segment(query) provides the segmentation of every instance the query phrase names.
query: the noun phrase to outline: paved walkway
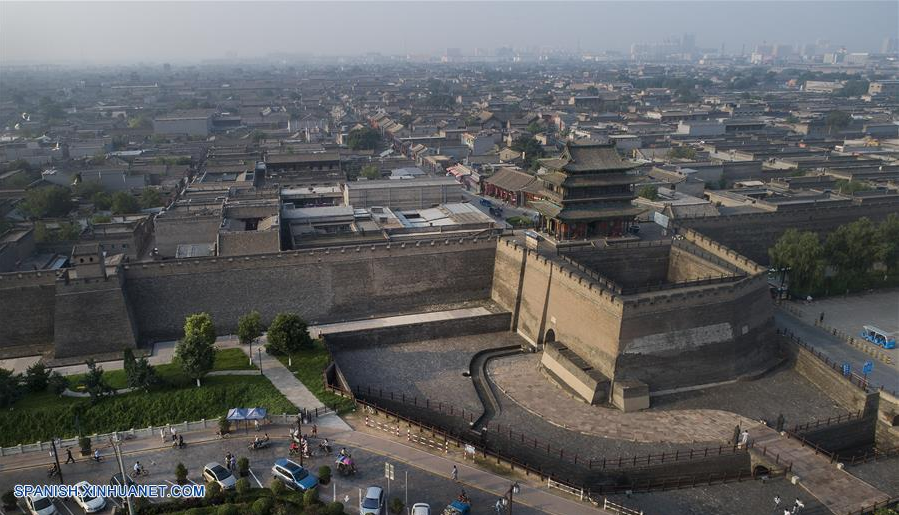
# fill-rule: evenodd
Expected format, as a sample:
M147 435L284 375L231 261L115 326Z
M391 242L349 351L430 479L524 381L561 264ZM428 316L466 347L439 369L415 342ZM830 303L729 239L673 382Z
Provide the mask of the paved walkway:
M773 429L766 427L755 428L753 453L760 454L764 448L768 456L779 454L781 463L793 463L792 473L799 477L799 484L835 514L840 515L872 506L876 502L888 500L890 496L858 478L836 467L825 454L816 454L812 448L802 446L800 441L782 436Z
M435 321L458 319L492 314L486 307L480 307L468 308L395 316L318 325L309 327L309 331L312 336L317 338L324 334L361 330Z
M429 472L450 477L453 465L457 466L459 482L468 487L474 487L500 497L506 494L511 484L510 479L493 474L467 464L429 453L406 444L359 431L352 431L334 436L342 444L347 443L406 463ZM514 501L551 514L568 515L609 513L605 511L582 503L557 496L523 481L519 480L521 491L514 496Z
M263 353L255 352L254 361L256 365L278 390L293 404L299 408L307 409L324 408L324 404L289 370L276 358ZM266 336L261 336L259 348L266 343ZM249 346L239 346L245 353L249 355Z
M588 405L574 398L547 380L537 369L540 355L526 354L493 361L488 366L489 376L496 386L523 408L557 426L594 436L638 442L691 443L697 442L721 444L731 440L736 425L749 430L751 435L760 422L727 411L706 409L686 409L666 411L657 410L626 413L616 409Z

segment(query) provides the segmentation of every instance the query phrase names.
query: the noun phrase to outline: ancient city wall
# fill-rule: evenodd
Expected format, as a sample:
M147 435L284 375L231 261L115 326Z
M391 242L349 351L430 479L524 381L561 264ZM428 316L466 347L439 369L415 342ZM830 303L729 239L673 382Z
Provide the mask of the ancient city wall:
M75 356L116 352L136 347L135 332L132 319L122 288L121 277L116 274L107 278L87 279L58 279L56 286L56 292L54 334L55 358L67 358Z
M212 315L219 332L234 331L239 317L252 309L260 311L266 324L279 312L294 311L311 323L325 323L391 314L426 311L439 305L490 298L496 239L441 239L440 240L321 249L225 258L201 258L124 266L125 290L134 312L140 340L177 338L181 333L184 316L205 310Z
M884 201L869 201L861 205L805 209L791 211L686 219L677 220L679 226L693 229L748 258L762 264L768 264L768 250L787 229L793 228L803 231L817 232L823 237L830 231L843 224L865 217L877 222L892 213L899 213L899 202L883 200Z
M616 364L616 380L631 379L645 382L655 391L728 380L762 371L776 363L777 348L772 321L773 309L764 276L759 275L720 285L689 288L636 296L625 301L620 336L621 353Z
M670 245L657 245L655 246L645 246L638 251L629 246L603 248L600 252L593 249L582 251L565 252L568 257L606 277L625 288L668 282L668 261Z
M497 246L492 295L493 300L513 313L513 330L534 343L543 343L545 338L561 342L607 377L613 377L615 359L618 353L618 335L621 322L622 305L619 297L602 288L588 277L543 257L508 240L502 240Z
M0 324L0 358L32 354L52 349L54 330L55 284L56 274L51 271L12 273L0 274L0 312L4 321Z

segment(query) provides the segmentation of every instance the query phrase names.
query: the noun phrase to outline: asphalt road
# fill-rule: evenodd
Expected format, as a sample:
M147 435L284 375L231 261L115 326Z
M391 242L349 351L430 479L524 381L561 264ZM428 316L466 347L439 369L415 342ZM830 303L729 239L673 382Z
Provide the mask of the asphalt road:
M505 219L510 217L521 216L532 218L537 212L530 209L516 207L510 204L504 204L501 200L483 195L478 195L469 191L463 190L463 200L466 200L474 206L495 220L501 222L501 226L506 227ZM480 199L485 199L489 201L494 205L503 207L503 214L500 218L490 215L489 208L480 204Z
M124 465L129 474L135 462L139 460L148 473L137 478L138 484L170 484L175 480L174 471L177 463L182 462L187 466L189 481L202 484L201 472L203 465L212 461L224 462L226 452L249 457L251 472L250 481L253 486L267 485L272 481L271 467L275 459L287 456L287 439L276 440L271 448L255 451L247 450L248 438L234 437L223 440L201 444L187 445L183 450L167 449L128 454L128 441L124 443ZM357 511L360 493L370 486L379 486L387 490L388 483L384 476L385 457L366 450L348 448L357 463L357 474L349 477L338 476L333 455L326 456L320 453L303 463L316 475L320 466L327 465L332 468L332 483L320 487L320 500L330 502L336 492L336 499L345 503L347 514ZM408 474L408 505L418 502L428 503L434 513L439 513L460 491L460 486L449 478L449 470L446 476L435 475L401 462L391 461L394 465L394 480L390 482L388 501L394 497L407 498L404 486ZM75 464L63 465L63 474L66 484L74 484L83 480L96 484L106 484L119 467L110 455L103 462L95 463L87 459L80 459ZM10 491L15 484L51 484L59 481L47 479L46 472L50 457L46 466L0 472L0 492ZM493 514L497 497L471 486L465 486L466 492L472 500L472 514ZM55 499L60 515L76 515L84 512L70 499ZM515 504L515 514L532 515L544 512L532 508ZM121 505L121 500L109 499L104 513L111 513L113 505ZM331 443L335 452L340 449L340 441ZM20 509L22 513L27 513L22 503Z
M868 376L869 385L876 388L882 386L887 389L899 392L899 375L892 366L882 362L846 343L841 339L821 329L809 324L782 310L775 309L775 322L777 327L781 329L787 329L826 355L832 360L841 363L849 363L853 371L860 375L863 364L867 361L873 362L873 371Z

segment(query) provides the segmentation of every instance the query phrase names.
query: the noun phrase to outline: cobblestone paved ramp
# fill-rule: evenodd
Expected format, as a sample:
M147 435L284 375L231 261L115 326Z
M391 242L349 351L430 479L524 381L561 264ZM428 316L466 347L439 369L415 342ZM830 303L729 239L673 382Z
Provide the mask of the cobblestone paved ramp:
M792 471L797 476L800 485L835 514L842 515L870 507L876 502L882 502L888 500L890 496L858 478L841 469L825 455L816 453L813 448L803 446L799 440L783 437L771 428L761 427L755 429L756 435L751 452L760 455L764 449L768 456L779 455L781 464L792 462Z

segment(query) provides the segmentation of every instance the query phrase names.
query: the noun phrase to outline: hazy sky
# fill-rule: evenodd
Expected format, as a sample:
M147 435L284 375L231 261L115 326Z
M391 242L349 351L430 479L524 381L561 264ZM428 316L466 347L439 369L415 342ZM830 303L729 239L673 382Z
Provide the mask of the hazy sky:
M877 51L885 37L896 37L899 23L898 1L761 1L563 2L559 1L505 2L187 2L8 2L0 0L0 62L181 62L229 56L252 57L276 52L330 54L393 53L442 53L447 47L457 47L470 54L477 46L492 50L500 46L534 46L594 50L627 50L632 42L659 42L668 36L695 33L697 46L719 48L723 42L728 52L739 52L744 43L748 51L762 41L801 44L823 38L845 46L851 51Z

